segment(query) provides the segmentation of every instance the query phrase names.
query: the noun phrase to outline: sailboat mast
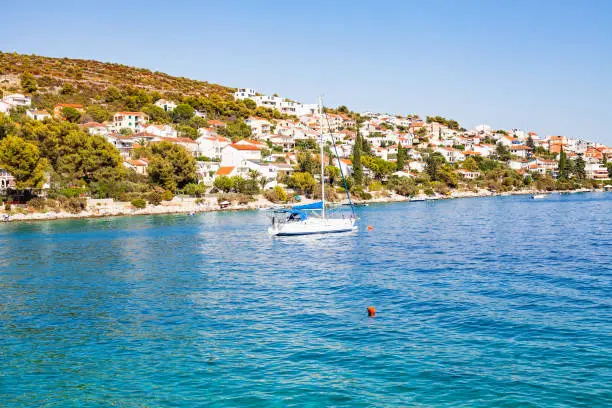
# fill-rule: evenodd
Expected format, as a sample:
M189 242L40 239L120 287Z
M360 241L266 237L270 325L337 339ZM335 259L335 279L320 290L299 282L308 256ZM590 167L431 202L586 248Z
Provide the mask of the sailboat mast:
M321 183L322 205L322 212L321 214L323 219L325 216L325 199L324 176L324 149L323 126L323 109L322 98L319 98L319 116L321 133L320 138L320 150L321 172Z

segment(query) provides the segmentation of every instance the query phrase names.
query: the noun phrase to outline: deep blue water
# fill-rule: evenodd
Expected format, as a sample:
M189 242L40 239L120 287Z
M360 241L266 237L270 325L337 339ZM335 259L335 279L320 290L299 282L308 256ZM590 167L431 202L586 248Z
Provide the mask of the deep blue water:
M553 195L540 201L521 196L378 205L359 209L361 230L356 234L293 238L271 238L266 234L267 218L260 212L115 218L0 225L0 406L121 406L130 407L185 406L379 406L604 407L612 404L612 194ZM366 306L376 306L377 317L367 318Z

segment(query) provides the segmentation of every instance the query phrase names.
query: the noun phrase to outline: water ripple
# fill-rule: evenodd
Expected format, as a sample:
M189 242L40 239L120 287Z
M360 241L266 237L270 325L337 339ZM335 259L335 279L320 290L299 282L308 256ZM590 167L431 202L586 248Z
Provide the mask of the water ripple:
M323 406L378 407L397 406L494 407L537 406L600 407L612 406L612 217L612 198L608 193L549 197L537 202L522 196L381 205L360 209L361 225L374 225L374 231L335 236L274 239L265 234L266 219L258 212L204 214L194 217L177 215L0 225L0 399L2 406L185 406L208 407L241 406ZM377 318L366 318L365 307L377 306Z

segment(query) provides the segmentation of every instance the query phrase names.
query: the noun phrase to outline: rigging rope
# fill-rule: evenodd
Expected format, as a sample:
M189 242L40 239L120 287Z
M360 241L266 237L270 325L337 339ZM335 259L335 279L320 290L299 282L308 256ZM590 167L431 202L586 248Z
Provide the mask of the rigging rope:
M335 154L338 161L338 167L339 167L348 201L351 209L352 214L356 219L356 215L353 203L351 199L350 193L348 187L346 179L343 172L341 162L338 154L334 136L330 126L329 121L327 114L326 108L322 106L323 114L325 115L325 119L327 123L328 129L332 142L334 149ZM321 133L323 134L323 129L321 129ZM323 173L320 177L324 177ZM323 160L323 158L320 159Z

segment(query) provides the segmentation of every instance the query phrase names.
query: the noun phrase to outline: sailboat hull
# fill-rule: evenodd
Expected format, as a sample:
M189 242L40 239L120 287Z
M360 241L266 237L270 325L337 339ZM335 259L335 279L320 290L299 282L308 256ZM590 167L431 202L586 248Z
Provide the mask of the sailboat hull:
M292 222L276 225L269 228L269 234L277 236L291 236L304 235L323 234L349 232L357 230L354 219L315 219L317 218L296 222Z

